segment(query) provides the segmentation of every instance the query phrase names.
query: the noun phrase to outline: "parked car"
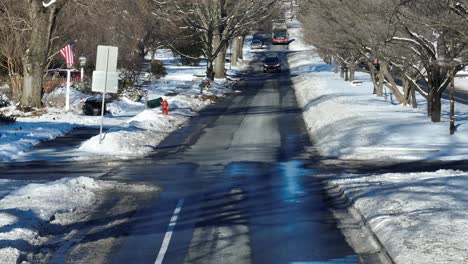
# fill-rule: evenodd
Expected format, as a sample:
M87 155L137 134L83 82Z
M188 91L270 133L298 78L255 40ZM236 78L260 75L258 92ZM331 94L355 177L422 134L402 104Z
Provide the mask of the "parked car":
M264 73L269 72L281 72L281 63L278 57L267 57L264 62L263 67L263 71Z
M251 49L259 49L263 48L263 41L262 41L258 39L254 39L253 41L252 39L251 45Z

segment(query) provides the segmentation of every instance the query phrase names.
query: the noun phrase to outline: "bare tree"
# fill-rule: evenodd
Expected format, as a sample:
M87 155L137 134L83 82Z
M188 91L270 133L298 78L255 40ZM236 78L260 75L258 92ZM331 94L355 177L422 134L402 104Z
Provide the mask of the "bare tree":
M326 48L343 63L348 60L341 54L361 54L362 58L378 61L378 68L371 62L369 66L377 95L381 95L384 85L391 89L401 103L406 104L411 100L415 107L414 95L416 90L428 100L428 113L434 122L440 121L441 103L441 96L450 81L450 66L453 62L458 61L456 71L461 70L463 55L466 51L467 45L464 27L460 26L459 18L454 15L457 11L462 15L460 8L464 7L460 1L446 0L435 1L427 0L362 0L358 1L320 0L315 0L308 3L308 11L304 19L309 22L311 16L315 23L306 23L314 26L307 27L307 33L313 44ZM402 91L396 84L395 75L399 75L403 85Z
M204 55L207 59L207 77L213 79L215 76L215 64L217 65L216 72L216 78L224 78L224 59L227 47L231 39L239 35L242 31L267 17L274 8L277 0L269 0L265 1L255 0L178 0L167 4L170 5L175 5L175 16L167 18L173 21L180 18L184 25L192 30L192 33L199 37L202 45Z
M22 107L41 107L41 95L43 84L43 77L47 61L51 38L53 29L57 26L56 21L57 16L63 7L67 4L68 0L51 0L47 4L40 0L27 0L27 9L29 12L29 19L31 26L27 45L27 49L24 54L23 61L23 88L20 99L20 103Z
M443 26L457 23L453 13L450 7L450 0L431 1L429 0L415 0L411 1L403 1L399 6L397 14L398 20L398 30L391 39L392 42L397 42L402 43L409 53L419 60L419 64L412 65L412 70L416 71L420 80L424 82L427 87L428 114L433 122L439 122L441 115L441 100L442 94L450 82L450 72L451 64L457 60L467 49L467 43L459 33L451 27ZM457 63L457 67L454 72L461 70L461 64Z

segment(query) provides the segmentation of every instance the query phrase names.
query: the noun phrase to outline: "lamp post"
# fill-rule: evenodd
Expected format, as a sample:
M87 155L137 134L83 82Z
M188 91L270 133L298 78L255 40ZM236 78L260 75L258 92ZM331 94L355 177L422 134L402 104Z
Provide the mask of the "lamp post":
M80 81L83 82L84 72L84 67L86 64L86 57L82 56L81 56L78 58L79 62L81 68Z

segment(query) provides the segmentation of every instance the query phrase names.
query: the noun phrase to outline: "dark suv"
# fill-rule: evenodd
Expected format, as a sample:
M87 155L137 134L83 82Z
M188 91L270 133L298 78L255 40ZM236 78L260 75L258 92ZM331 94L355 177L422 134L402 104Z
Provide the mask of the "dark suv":
M280 61L278 57L269 57L265 59L263 66L263 71L264 73L272 71L275 72L281 72L281 65Z

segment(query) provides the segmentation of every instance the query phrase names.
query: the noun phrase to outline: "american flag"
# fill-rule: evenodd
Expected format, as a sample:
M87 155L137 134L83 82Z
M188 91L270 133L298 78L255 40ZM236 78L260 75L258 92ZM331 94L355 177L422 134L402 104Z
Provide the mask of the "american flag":
M60 53L62 57L63 57L66 63L68 68L72 68L74 64L74 61L72 48L70 44L69 44L60 50Z

